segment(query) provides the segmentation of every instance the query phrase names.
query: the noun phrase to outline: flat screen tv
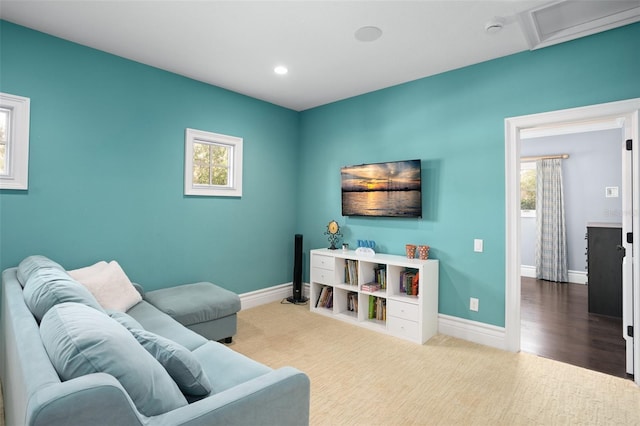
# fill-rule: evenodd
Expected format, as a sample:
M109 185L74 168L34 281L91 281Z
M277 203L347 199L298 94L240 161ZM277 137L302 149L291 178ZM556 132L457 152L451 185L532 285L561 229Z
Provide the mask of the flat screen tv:
M398 161L348 166L341 168L342 216L392 217L422 218L421 160L408 160L406 161Z

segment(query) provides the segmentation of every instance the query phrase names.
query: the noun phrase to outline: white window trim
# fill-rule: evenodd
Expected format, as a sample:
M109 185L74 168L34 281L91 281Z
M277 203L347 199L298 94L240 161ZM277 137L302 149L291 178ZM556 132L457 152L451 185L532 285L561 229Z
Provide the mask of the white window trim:
M10 134L8 135L7 156L6 160L7 174L0 176L0 189L23 190L28 190L29 135L30 119L30 99L25 97L18 96L0 92L0 106L11 110L11 121L9 125Z
M187 128L185 134L185 160L184 195L211 196L242 197L242 174L243 152L243 139L238 137L220 134ZM233 150L233 154L230 166L229 186L209 185L196 185L193 181L193 148L194 142L203 142L220 144L230 146Z

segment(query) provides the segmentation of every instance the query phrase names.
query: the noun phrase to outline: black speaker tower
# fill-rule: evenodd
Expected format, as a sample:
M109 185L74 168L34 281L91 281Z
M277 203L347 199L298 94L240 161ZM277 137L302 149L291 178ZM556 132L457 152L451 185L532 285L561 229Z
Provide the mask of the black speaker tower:
M295 304L301 304L307 302L307 298L303 296L302 281L302 260L303 238L302 234L296 234L294 237L294 258L293 281L293 295L286 300Z

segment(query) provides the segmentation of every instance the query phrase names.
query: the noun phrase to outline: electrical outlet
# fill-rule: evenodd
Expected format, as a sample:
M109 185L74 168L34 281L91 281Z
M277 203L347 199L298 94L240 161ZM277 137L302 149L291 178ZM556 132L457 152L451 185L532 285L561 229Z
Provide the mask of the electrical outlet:
M477 312L479 309L479 299L477 298L472 298L474 297L470 298L470 310L473 311Z

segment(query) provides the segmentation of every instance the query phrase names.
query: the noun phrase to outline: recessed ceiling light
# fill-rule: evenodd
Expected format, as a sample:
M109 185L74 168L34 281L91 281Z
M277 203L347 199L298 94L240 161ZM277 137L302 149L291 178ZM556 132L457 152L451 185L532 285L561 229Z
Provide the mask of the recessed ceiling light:
M354 34L356 39L363 42L370 42L376 40L382 36L382 31L380 28L373 26L365 26L358 29Z
M274 72L279 75L284 75L288 73L288 71L287 67L280 65L281 66L277 66L274 68Z

